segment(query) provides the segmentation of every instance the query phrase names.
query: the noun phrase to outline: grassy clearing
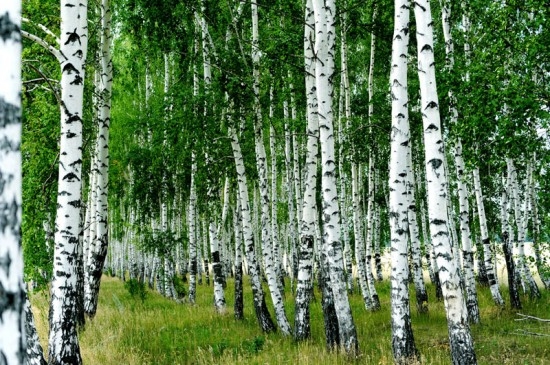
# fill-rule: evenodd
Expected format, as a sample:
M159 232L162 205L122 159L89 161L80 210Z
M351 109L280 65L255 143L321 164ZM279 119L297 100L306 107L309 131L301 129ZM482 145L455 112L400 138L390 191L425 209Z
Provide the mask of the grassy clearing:
M232 309L233 301L232 280L228 282L226 294L229 311L224 315L217 315L212 304L212 288L204 285L197 287L197 304L193 306L170 301L151 291L144 301L132 298L120 280L103 276L97 315L93 321L89 321L80 335L82 356L86 365L208 364L392 364L389 289L389 282L378 283L378 288L383 309L375 314L365 311L360 295L356 294L350 298L360 343L361 357L355 360L347 359L344 355L325 351L324 334L319 292L315 294L317 299L312 304L312 341L299 344L278 334L263 334L259 329L252 308L251 290L245 285L245 321L234 321ZM550 323L531 321L517 321L516 313L508 309L498 309L493 306L488 288L479 288L479 297L483 324L472 327L479 364L550 364L550 337L528 335L524 331L550 335ZM445 314L442 303L431 301L429 315L418 315L413 308L412 319L414 336L424 364L450 364ZM46 349L48 301L47 294L37 293L31 298L41 340ZM545 291L541 300L531 301L526 297L522 298L524 306L522 313L550 319L550 295ZM293 302L291 294L287 291L287 314L293 322ZM430 299L434 298L433 288L429 287ZM411 304L415 308L414 297Z

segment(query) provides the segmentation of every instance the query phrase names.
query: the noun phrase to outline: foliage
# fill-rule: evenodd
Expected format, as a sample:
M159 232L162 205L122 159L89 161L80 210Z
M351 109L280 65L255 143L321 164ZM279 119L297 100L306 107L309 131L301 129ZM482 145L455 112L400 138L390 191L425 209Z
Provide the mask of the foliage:
M130 279L124 282L124 287L128 292L132 298L136 299L137 298L141 300L143 303L147 297L147 291L145 283L137 279Z

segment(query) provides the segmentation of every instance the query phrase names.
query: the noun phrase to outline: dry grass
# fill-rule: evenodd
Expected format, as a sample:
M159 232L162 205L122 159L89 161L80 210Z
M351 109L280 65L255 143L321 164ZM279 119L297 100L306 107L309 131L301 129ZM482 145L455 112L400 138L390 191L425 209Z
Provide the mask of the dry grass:
M278 334L264 334L260 331L251 308L252 299L249 289L245 294L245 321L234 321L232 307L233 303L232 280L228 284L226 295L229 310L227 314L217 315L212 304L212 287L198 286L196 305L177 304L150 291L144 303L131 297L119 280L103 276L97 318L88 322L79 337L83 359L86 365L205 364L382 364L392 364L389 301L389 283L379 283L378 289L383 309L375 313L366 312L358 294L350 297L362 355L356 359L349 359L345 355L326 351L324 344L323 326L319 300L312 302L312 340L299 344ZM507 309L493 307L488 289L480 288L482 324L472 328L479 364L550 364L550 337L529 335L522 331L550 334L550 324L531 321L515 321L518 315ZM421 354L421 364L450 364L445 317L442 304L431 300L429 315L413 314L412 322L416 344ZM41 340L46 349L48 300L46 294L38 293L31 298ZM546 318L550 317L550 296L545 291L542 299L535 302L523 297L523 313ZM287 313L292 323L293 302L291 294L287 292ZM430 299L434 298L432 290Z

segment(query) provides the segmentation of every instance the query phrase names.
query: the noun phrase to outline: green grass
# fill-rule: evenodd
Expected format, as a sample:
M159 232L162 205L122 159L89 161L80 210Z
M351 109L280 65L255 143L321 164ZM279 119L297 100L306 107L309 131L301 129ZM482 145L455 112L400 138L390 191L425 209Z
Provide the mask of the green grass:
M370 364L392 364L389 289L389 283L385 282L377 284L382 306L382 311L372 313L365 311L360 294L353 294L350 300L358 333L361 355L358 359L351 360L342 354L326 351L324 343L324 333L319 292L311 305L312 328L312 340L299 344L277 333L263 334L260 330L253 312L250 288L245 283L245 319L237 322L233 316L233 285L229 279L226 295L229 311L223 315L217 314L212 303L212 288L205 285L197 286L197 303L193 306L187 303L178 304L149 291L145 300L131 297L121 281L103 276L96 319L88 322L79 337L84 363L88 365L179 364ZM550 335L550 324L534 321L515 321L518 317L514 310L494 308L488 288L479 288L482 324L471 327L479 364L550 364L550 337L528 335L524 331ZM430 293L429 315L416 314L413 292L411 301L413 329L422 364L450 364L450 359L445 315L442 302L435 302L433 288L428 286ZM31 298L40 336L44 346L46 342L48 300L46 294L38 293ZM521 313L550 319L550 297L545 290L541 299L535 302L523 297L524 308ZM287 317L293 322L293 301L291 293L286 292Z

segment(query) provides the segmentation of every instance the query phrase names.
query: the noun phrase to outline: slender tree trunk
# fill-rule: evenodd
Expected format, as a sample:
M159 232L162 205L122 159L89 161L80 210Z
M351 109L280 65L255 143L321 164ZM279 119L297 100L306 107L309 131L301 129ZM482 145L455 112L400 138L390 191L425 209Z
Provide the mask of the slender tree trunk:
M372 256L374 220L374 211L375 177L374 152L369 150L368 185L367 219L366 254L366 260L365 265L367 281L371 298L373 311L380 309L380 301L374 283L375 279L372 270ZM370 55L368 83L369 103L368 112L370 133L372 133L372 121L374 113L374 105L373 101L374 91L374 73L375 51L376 39L375 34L371 31ZM377 11L376 6L373 10L373 22L375 21Z
M504 304L499 288L498 282L495 273L493 263L493 256L485 214L484 204L479 175L479 168L474 168L473 173L474 186L476 197L480 227L481 239L483 244L484 258L484 267L487 274L488 283L490 288L493 299L496 305L503 306Z
M273 256L273 250L270 229L270 199L268 189L267 166L267 158L264 145L263 130L263 125L260 101L260 75L259 64L260 60L259 47L258 16L258 4L252 1L252 51L254 106L255 112L255 137L256 163L258 172L261 203L262 250L264 258L264 267L273 304L278 325L283 335L291 335L291 330L290 325L284 310L284 303L282 294L277 279Z
M454 149L455 164L457 177L457 187L459 199L461 240L464 274L464 285L466 292L466 304L470 323L480 323L479 311L473 266L474 265L469 222L469 208L467 187L464 180L464 173L465 165L462 156L462 143L460 138L457 138ZM453 39L451 33L451 5L449 0L445 0L442 5L442 20L445 43L446 57L447 67L452 70L454 67L454 48ZM458 122L458 113L456 105L456 99L451 89L448 93L450 104L450 124L455 126Z
M526 261L524 246L525 242L527 221L528 219L527 205L529 197L527 193L525 197L524 217L522 217L520 205L518 180L517 176L517 172L512 159L508 158L507 159L508 172L510 176L511 192L512 190L514 204L515 218L518 233L517 238L517 254L518 258L517 262L522 281L526 283L531 297L536 298L540 298L541 294L537 285L532 276Z
M354 238L355 244L355 253L359 284L365 307L368 310L372 310L373 306L366 278L365 251L365 243L363 239L363 231L362 218L360 203L361 199L358 184L359 186L358 168L357 163L352 162L351 166L352 182L352 193L353 215Z
M520 309L522 308L517 284L515 263L513 258L512 245L510 241L510 236L511 228L509 224L509 204L508 197L510 193L512 173L512 171L508 169L508 177L504 183L504 187L501 198L501 218L502 246L505 259L508 277L508 289L511 307L515 309Z
M305 12L304 50L305 68L305 82L307 102L307 150L305 166L305 173L301 228L300 235L299 258L297 284L295 304L295 321L294 340L301 341L311 337L310 320L310 304L313 287L313 261L315 234L315 223L318 218L316 199L317 195L317 177L319 154L318 138L319 132L319 124L317 112L317 98L315 88L315 66L313 44L314 15L311 0L307 0Z
M347 115L350 113L349 88L347 53L347 41L346 36L347 26L347 13L343 12L340 19L341 23L340 29L341 39L341 73L338 112L339 110L338 125L338 161L339 191L339 199L341 210L341 218L343 230L342 234L344 250L344 256L346 268L348 291L353 294L354 283L353 272L353 262L350 245L348 223L348 216L347 211L348 205L346 187L348 177L344 168L344 161L346 157L344 149L346 134L349 129L349 119ZM309 43L309 38L303 41ZM310 29L315 27L313 22ZM315 38L311 37L312 41Z
M250 208L247 180L245 170L244 161L237 134L233 128L229 126L228 131L232 146L237 173L237 177L243 226L243 235L248 268L253 294L254 307L257 319L261 329L265 332L271 332L276 330L275 326L267 309L263 289L262 290L260 275L256 258L252 222Z
M446 310L452 360L453 364L475 364L476 360L471 333L467 322L468 316L461 285L459 269L453 256L452 243L449 236L446 192L448 183L444 160L445 159L439 112L439 105L435 75L435 68L433 42L433 31L430 4L428 0L418 0L414 5L417 30L418 66L418 73L420 84L423 126L424 130L426 175L428 196L428 209L430 233L435 252Z
M389 200L388 210L391 241L391 306L392 350L395 364L407 364L415 361L418 357L411 324L408 284L409 271L407 255L408 227L408 214L406 185L408 172L407 163L408 146L410 142L408 111L408 92L407 67L409 36L409 3L405 0L395 0L395 6L390 79L392 102L392 127L390 147Z
M189 250L190 271L189 282L189 289L188 296L190 303L194 304L196 299L197 266L197 252L196 221L196 203L197 199L196 192L196 182L195 182L197 170L196 159L195 153L193 151L191 159L191 175L190 192L188 214L188 218Z
M113 72L111 52L111 17L110 0L102 0L101 7L101 55L100 60L101 64L99 101L100 105L98 121L97 158L97 197L95 213L96 235L97 242L91 246L87 262L88 280L85 289L85 295L84 308L87 315L93 317L96 312L101 278L108 245L108 200L109 148L109 137L111 96L113 77Z
M408 167L408 178L406 182L406 190L408 202L408 208L407 212L410 240L410 246L413 275L413 279L415 287L417 306L418 313L428 313L428 296L424 282L422 266L422 259L420 249L420 236L417 219L414 167L412 157L412 149L409 144L407 155Z
M540 236L540 221L538 211L537 196L535 188L533 181L533 173L531 176L532 181L528 184L529 193L531 196L531 203L533 215L533 246L535 257L535 261L538 273L541 280L545 288L548 289L550 288L550 270L548 270L548 264L541 254L540 243L539 244ZM535 156L533 161L537 161L536 156Z
M279 236L278 217L277 211L278 207L278 192L277 161L276 138L275 129L272 122L270 123L269 144L270 142L271 163L271 234L273 250L273 263L276 276L281 292L284 296L284 277L281 264L281 256ZM273 87L270 88L270 109L269 111L270 121L274 119L273 91Z
M340 238L340 218L336 185L336 173L334 145L332 100L335 46L335 18L336 8L333 0L314 0L312 3L314 11L315 23L315 45L316 63L315 68L321 151L321 172L323 231L323 253L327 256L330 281L339 328L340 344L348 354L356 354L358 350L357 334L348 298L344 272L342 250Z
M76 261L81 200L82 150L82 132L83 98L85 72L84 65L86 58L88 37L87 18L87 1L61 0L61 52L65 59L61 63L61 131L58 188L53 274L51 289L49 345L49 365L68 364L76 365L81 363L80 349L76 329L76 323L74 310L76 298L76 275L74 262Z
M240 199L237 191L237 198L236 207L234 215L234 225L235 247L235 290L234 313L235 319L240 320L244 319L243 288L243 278L242 255L242 232L241 228L243 223L242 221Z
M23 256L21 242L22 202L22 168L21 143L22 120L21 105L21 1L3 1L0 5L0 86L0 138L2 142L0 149L0 175L1 179L0 206L0 363L8 365L22 364L26 358L25 317L25 290L23 282Z
M466 293L466 303L468 314L469 322L475 324L480 323L480 317L474 271L474 253L472 249L470 226L468 194L466 185L464 181L465 176L464 173L465 166L462 156L462 148L461 141L459 138L456 143L454 154L457 177L458 193L459 197L460 221L461 238L465 289Z

